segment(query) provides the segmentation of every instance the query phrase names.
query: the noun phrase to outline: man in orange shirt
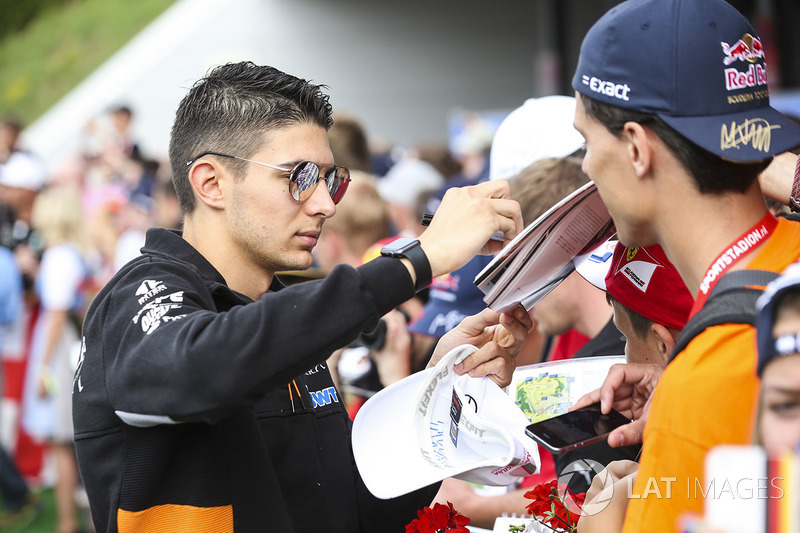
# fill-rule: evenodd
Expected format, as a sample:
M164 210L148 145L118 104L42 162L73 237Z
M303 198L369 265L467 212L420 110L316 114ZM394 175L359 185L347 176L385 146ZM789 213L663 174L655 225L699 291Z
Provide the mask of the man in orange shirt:
M800 257L800 224L773 217L767 210L757 178L775 155L800 145L800 128L770 106L763 46L749 22L724 0L635 0L616 5L593 26L584 39L573 84L578 99L574 126L585 136L587 149L583 168L594 182L614 219L620 241L629 246L660 244L695 297L694 317L723 273L737 270L758 269L779 272ZM653 366L622 365L610 374L603 387L580 403L602 400L603 408L633 409L637 422L611 435L609 442L613 447L637 441L647 417L639 474L630 498L623 531L674 531L681 512L701 512L708 489L702 477L705 453L716 444L749 442L757 389L754 327L747 325L724 324L703 330L667 367L661 378Z

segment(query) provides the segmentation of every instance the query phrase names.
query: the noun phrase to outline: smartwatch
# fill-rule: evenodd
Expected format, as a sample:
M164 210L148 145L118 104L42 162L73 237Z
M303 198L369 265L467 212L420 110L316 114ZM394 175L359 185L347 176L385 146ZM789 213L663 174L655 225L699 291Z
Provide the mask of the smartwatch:
M414 268L416 277L415 291L418 292L428 287L432 281L432 274L430 264L417 239L403 238L399 238L384 246L381 250L381 255L386 257L401 258L407 258L411 263Z

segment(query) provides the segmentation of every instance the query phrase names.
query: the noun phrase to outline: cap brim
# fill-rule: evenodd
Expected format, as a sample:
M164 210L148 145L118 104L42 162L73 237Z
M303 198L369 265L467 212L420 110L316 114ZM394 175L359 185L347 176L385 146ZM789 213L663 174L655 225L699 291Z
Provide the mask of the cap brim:
M618 241L616 237L612 237L590 252L577 256L574 260L575 270L587 281L597 288L604 291L606 290L606 284L605 279L608 272L611 267L614 249Z
M673 117L659 112L658 116L679 133L700 147L724 159L736 162L757 162L800 146L800 126L774 108L768 106L726 115Z

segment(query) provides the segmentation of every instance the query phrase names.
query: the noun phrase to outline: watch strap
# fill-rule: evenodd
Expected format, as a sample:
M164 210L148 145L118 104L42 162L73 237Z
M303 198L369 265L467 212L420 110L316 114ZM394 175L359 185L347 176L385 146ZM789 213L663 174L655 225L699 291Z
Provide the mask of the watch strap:
M419 292L427 288L432 283L432 277L431 266L425 253L417 241L416 245L404 250L403 254L412 264L414 268L416 277L415 288L415 292Z
M415 287L415 291L418 292L428 287L432 281L432 273L429 261L418 240L414 240L409 243L400 247L394 248L391 243L381 250L381 255L391 257L405 257L410 261L414 269L416 278Z

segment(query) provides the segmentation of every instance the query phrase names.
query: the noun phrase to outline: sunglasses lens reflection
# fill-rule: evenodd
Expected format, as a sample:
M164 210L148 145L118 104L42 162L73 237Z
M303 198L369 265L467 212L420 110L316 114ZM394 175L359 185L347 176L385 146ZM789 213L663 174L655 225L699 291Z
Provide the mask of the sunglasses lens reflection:
M320 169L316 164L309 162L301 162L294 169L291 176L292 186L292 195L295 200L301 202L306 200L313 194L316 185L320 179ZM330 168L325 177L327 187L330 195L334 203L338 203L344 195L349 181L349 171L345 168L340 167Z
M339 167L335 169L335 174L332 170L327 180L329 192L334 203L338 204L346 192L349 182L349 171L345 168Z
M314 163L308 162L300 162L295 168L292 174L293 181L296 189L296 200L303 201L307 199L313 192L315 186L319 179L319 168Z

